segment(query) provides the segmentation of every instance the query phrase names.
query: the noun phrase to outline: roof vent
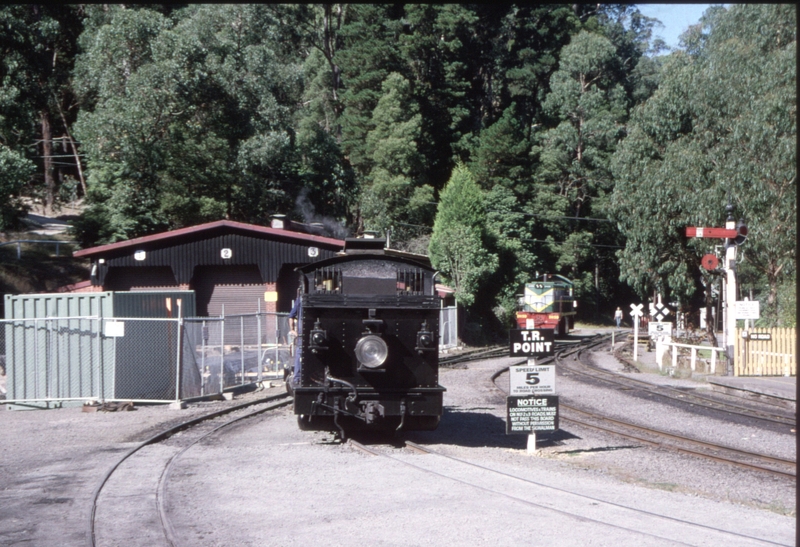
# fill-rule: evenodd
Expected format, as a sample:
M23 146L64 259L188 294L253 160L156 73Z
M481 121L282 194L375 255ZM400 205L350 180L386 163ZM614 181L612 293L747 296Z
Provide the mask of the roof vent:
M276 229L284 229L288 228L288 220L285 214L275 214L271 216L271 228Z
M349 254L367 253L376 254L383 254L386 242L385 238L346 238L345 240L344 253Z

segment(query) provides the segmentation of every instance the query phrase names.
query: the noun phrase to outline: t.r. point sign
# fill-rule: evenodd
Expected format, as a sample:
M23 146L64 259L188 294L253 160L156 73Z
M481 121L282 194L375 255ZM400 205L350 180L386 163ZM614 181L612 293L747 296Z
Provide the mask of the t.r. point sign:
M554 353L554 331L551 329L513 329L509 331L510 345L510 357L541 357L552 356Z

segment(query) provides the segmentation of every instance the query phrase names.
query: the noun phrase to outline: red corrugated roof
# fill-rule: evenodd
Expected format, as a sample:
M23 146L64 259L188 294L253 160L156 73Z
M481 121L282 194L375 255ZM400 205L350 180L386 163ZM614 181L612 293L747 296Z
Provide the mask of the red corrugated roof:
M80 250L73 253L74 257L84 257L91 256L114 250L165 240L189 234L197 233L223 227L231 228L254 233L315 243L321 245L340 247L344 246L345 241L326 237L280 229L226 220L222 220L194 226L183 228L110 244Z

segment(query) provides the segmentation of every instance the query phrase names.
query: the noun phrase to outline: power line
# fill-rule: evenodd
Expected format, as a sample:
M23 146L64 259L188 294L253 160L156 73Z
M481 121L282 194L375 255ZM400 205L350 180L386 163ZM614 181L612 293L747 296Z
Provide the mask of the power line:
M626 247L613 245L593 244L589 243L583 244L585 243L580 243L579 245L595 247L610 248L620 249L624 249ZM560 241L562 242L554 241L542 240L536 239L520 238L521 241L526 241L540 243L564 244L567 242Z
M549 215L529 213L520 213L526 216L539 217L545 217L555 219L580 220L584 221L603 222L614 222L609 219L596 218L588 217L580 217L556 216L554 217Z

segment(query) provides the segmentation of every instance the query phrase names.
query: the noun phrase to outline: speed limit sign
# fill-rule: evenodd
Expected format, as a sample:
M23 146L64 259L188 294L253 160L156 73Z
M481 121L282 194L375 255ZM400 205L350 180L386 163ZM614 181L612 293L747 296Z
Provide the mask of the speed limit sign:
M650 336L657 335L672 335L672 322L650 322L648 325L648 333Z
M555 365L520 365L509 367L510 375L510 388L509 395L534 395L555 394Z

